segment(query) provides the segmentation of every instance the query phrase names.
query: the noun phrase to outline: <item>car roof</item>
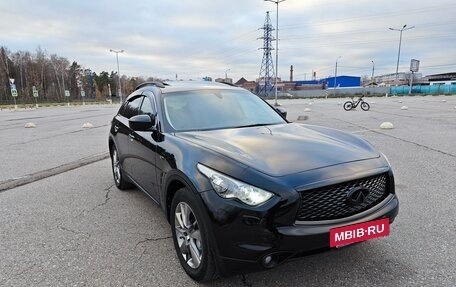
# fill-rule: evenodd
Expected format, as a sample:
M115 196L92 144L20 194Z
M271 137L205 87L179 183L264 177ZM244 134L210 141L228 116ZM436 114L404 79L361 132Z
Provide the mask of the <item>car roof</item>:
M160 89L163 94L167 93L183 91L201 90L216 89L221 89L236 90L243 89L227 83L223 83L204 81L168 81L166 82L148 82L140 84L136 89L137 90L142 89L146 89L152 86Z

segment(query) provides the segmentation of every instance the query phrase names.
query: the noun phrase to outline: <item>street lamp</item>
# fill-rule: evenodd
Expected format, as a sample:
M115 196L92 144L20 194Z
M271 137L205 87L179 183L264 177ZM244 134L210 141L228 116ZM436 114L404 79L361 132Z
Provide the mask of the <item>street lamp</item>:
M337 73L338 61L341 57L340 55L336 60L335 66L335 70L334 85L334 98L336 95L336 90L337 86L336 83L337 77Z
M120 72L119 65L118 54L124 52L124 50L116 50L110 49L110 52L112 52L116 54L117 65L118 79L118 91L120 102L121 104L122 102L122 96L121 87Z
M373 60L371 60L372 64L372 72L371 81L372 91L372 95L373 95L375 90L374 89L374 70L375 64Z
M279 106L279 104L277 102L278 91L277 87L278 69L278 40L279 42L278 33L279 28L278 25L278 9L279 5L278 4L286 0L265 0L263 1L272 2L276 4L276 47L275 51L276 57L276 64L275 83L275 106Z
M371 60L372 64L372 71L371 82L373 86L374 80L374 70L375 64L373 60Z
M407 25L404 25L401 29L391 28L388 29L395 31L400 31L400 36L399 45L397 61L396 72L396 78L395 80L397 85L398 77L398 68L400 56L401 45L402 37L402 32L408 30L415 28L415 26L412 26L407 28L406 29Z

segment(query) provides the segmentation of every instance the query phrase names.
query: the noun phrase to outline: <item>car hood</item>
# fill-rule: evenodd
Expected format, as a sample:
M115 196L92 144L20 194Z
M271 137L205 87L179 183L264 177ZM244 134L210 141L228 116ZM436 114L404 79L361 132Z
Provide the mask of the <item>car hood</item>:
M206 131L183 132L175 134L178 137L221 154L229 157L263 173L272 176L282 176L344 163L380 157L379 153L369 144L364 140L356 136L338 130L308 125L291 123L286 124Z

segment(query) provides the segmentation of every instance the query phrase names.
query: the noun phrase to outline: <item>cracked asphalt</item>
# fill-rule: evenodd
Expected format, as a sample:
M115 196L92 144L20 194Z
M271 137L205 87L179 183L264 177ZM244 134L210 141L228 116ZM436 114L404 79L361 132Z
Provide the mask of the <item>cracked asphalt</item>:
M367 139L389 157L395 173L397 190L401 203L401 210L389 237L360 244L290 262L268 271L219 279L205 284L197 284L185 275L178 262L171 237L170 227L160 209L147 196L135 189L126 192L118 190L113 184L109 160L102 156L105 152L109 122L118 107L110 106L63 107L13 112L0 111L1 151L0 187L5 187L0 194L0 286L303 286L456 286L456 246L456 215L454 190L456 185L456 97L367 98L372 107L368 113L361 110L345 112L340 104L348 99L290 100L279 101L288 111L288 118L294 122L301 115L304 123L324 125L353 132ZM395 129L382 131L378 126L385 121L393 122ZM24 129L24 123L34 120L38 126L34 129ZM81 129L83 122L93 122L95 129ZM30 182L18 184L23 178L29 178ZM402 105L408 106L409 110L399 110ZM46 171L42 177L33 177Z

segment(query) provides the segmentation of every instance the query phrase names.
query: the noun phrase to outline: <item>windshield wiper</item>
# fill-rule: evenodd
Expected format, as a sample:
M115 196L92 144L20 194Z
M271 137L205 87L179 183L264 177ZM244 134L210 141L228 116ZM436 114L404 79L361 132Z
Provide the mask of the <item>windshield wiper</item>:
M233 128L241 128L254 127L261 126L270 125L270 123L257 123L259 124L254 124L244 125L232 127Z

